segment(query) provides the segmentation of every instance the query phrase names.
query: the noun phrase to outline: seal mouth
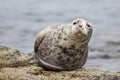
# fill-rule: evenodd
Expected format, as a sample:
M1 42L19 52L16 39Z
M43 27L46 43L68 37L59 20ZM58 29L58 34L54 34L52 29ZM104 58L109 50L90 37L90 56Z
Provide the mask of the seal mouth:
M78 37L81 38L87 38L88 36L87 35L79 34L78 33Z
M82 36L87 36L88 34L88 33L83 31L79 31L78 30L77 35Z

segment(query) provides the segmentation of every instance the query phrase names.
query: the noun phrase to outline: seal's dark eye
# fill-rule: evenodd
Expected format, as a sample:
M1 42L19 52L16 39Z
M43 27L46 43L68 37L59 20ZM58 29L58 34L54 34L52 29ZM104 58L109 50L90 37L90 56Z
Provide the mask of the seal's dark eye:
M73 22L73 25L77 24L77 22Z
M88 24L87 25L88 27L92 27Z

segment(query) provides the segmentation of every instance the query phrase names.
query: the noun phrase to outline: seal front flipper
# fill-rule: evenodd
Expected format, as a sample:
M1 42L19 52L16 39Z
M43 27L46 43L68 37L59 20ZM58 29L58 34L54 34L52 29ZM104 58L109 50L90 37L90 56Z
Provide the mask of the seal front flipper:
M35 41L34 48L34 52L37 53L39 47L43 40L44 40L45 36L45 32L43 31L39 33L38 32L37 39Z
M56 66L45 62L39 58L39 65L45 69L48 70L60 71L64 69L61 67Z
M56 71L60 70L64 70L62 68L48 63L42 60L42 57L40 56L41 54L39 48L41 48L42 45L40 44L42 44L44 40L46 40L49 35L54 32L55 29L56 31L57 27L56 26L58 25L51 27L47 28L44 30L38 33L37 37L35 41L34 48L34 53L35 51L34 56L34 57L39 66L40 66L48 70L58 70Z

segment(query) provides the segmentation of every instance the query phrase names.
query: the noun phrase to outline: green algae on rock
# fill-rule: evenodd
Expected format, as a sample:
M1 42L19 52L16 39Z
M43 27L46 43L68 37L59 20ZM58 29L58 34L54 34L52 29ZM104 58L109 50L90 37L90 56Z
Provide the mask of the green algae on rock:
M47 71L41 68L42 67L37 67L37 66L33 64L35 63L30 63L30 61L31 61L35 62L34 61L31 55L25 54L20 52L20 51L13 49L2 46L0 46L0 80L120 80L120 73L114 72L103 71L96 69L84 69L86 68L79 69L72 71Z

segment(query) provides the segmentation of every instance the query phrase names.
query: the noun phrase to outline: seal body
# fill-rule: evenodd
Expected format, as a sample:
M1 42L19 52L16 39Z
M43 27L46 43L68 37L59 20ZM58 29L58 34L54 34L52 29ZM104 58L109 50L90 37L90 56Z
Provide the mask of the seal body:
M44 68L51 70L74 70L82 67L85 63L87 59L88 53L88 43L90 39L92 33L92 29L91 25L84 20L82 19L77 19L70 23L65 25L56 25L49 27L42 31L38 34L36 39L35 42L34 48L35 54L35 58L39 65L43 67Z

